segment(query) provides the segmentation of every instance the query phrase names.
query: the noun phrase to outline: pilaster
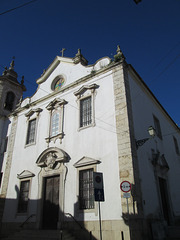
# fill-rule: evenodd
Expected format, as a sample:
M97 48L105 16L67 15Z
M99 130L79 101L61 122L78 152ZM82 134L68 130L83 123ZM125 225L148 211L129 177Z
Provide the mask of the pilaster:
M132 197L128 199L129 213L131 216L142 217L142 210L141 191L139 177L137 156L136 152L134 136L133 118L129 84L127 64L124 60L114 67L113 77L114 85L115 108L116 122L117 136L118 148L118 152L119 170L120 182L125 181L129 181L132 185L131 196ZM129 217L127 213L127 203L126 198L123 197L123 191L122 194L122 210L124 218Z
M12 161L13 150L14 148L15 138L17 125L17 121L18 117L16 116L15 115L12 122L12 126L10 135L8 145L8 153L6 161L6 165L4 174L3 179L1 194L1 197L6 197L7 193L8 186L10 173Z

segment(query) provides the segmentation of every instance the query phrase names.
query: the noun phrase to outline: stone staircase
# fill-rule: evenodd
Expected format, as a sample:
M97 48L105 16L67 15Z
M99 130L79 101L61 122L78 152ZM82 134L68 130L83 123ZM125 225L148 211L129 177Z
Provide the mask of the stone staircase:
M21 230L19 231L14 233L6 237L1 237L0 239L3 240L42 240L40 239L45 240L78 240L77 238L67 231L65 230L62 232L58 230Z
M1 194L0 197L0 222L1 224L3 213L5 200Z
M169 226L168 229L168 235L167 240L180 240L180 226Z

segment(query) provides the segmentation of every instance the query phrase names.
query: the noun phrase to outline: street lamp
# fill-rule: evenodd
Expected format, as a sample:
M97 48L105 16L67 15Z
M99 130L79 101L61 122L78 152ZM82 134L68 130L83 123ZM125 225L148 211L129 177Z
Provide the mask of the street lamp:
M156 133L155 134L155 130L151 125L148 129L148 132L150 136L149 138L139 139L141 140L136 140L136 147L137 149L141 146L147 141L151 138L153 138L154 137Z

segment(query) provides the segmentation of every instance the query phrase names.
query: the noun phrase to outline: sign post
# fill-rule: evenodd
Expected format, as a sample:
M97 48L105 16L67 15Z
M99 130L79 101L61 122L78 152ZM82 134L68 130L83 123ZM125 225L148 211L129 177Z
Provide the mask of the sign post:
M101 221L101 217L100 202L104 201L104 195L103 180L103 174L98 172L94 172L93 175L94 192L94 194L95 201L98 201L99 207L99 216L100 232L100 240L102 240L102 234Z
M129 215L129 211L128 198L130 198L130 193L129 192L131 191L131 187L132 187L130 182L128 181L124 181L120 184L120 188L123 192L123 197L126 198L127 206L127 212Z

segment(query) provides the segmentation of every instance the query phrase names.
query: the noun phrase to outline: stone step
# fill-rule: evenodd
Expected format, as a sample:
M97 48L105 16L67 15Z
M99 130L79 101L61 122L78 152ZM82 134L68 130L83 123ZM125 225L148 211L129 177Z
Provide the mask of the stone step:
M5 237L0 240L42 240L40 239L47 240L76 240L76 239L72 234L67 231L63 230L65 231L61 232L57 230L22 230L18 232L17 232L12 235L9 236L5 238Z
M180 226L169 226L168 229L168 239L173 240L180 240Z

